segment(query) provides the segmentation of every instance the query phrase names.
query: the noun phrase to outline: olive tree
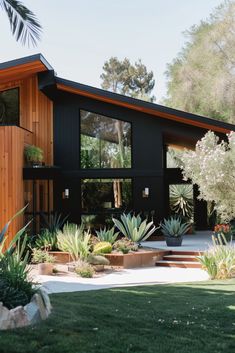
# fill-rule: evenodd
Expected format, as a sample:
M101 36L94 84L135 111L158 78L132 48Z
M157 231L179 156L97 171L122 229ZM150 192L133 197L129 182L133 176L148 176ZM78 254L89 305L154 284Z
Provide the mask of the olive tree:
M190 179L193 184L197 184L199 188L199 198L207 201L214 202L216 210L222 221L229 221L235 218L235 131L227 135L227 141L220 141L218 136L216 136L213 132L209 131L202 139L197 142L196 147L194 151L185 151L183 154L181 159L182 163L181 168L183 172L184 179L186 180Z

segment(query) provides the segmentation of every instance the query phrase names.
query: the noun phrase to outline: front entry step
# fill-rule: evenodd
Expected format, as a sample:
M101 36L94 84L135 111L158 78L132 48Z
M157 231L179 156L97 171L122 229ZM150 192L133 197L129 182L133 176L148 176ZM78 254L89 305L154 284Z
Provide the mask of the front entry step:
M199 262L197 258L200 254L199 252L187 251L170 251L165 255L164 255L162 260L156 261L156 266L165 267L169 267L188 268L201 268L201 264Z

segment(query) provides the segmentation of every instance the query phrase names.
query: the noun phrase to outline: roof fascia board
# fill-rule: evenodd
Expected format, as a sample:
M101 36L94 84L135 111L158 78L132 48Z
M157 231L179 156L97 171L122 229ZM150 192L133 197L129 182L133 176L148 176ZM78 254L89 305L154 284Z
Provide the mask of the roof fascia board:
M205 117L200 116L182 111L166 107L152 103L143 101L104 90L97 88L81 84L71 81L57 77L55 78L57 87L59 90L63 90L68 92L81 95L121 106L156 116L179 122L222 133L228 133L231 131L235 131L235 125L224 123L220 121Z

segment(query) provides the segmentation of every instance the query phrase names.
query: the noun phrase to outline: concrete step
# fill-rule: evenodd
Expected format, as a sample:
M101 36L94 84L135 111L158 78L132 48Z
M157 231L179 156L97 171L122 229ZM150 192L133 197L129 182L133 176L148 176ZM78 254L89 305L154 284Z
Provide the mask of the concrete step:
M173 261L180 262L178 261L189 262L198 262L198 260L195 255L177 255L179 254L175 255L174 253L174 255L170 254L171 255L164 255L163 258L164 261Z
M169 261L161 260L156 262L156 266L165 267L170 267L187 268L201 268L201 264L199 262L189 261Z
M185 251L181 250L179 251L175 250L171 250L170 253L170 255L189 255L198 256L202 254L204 252L194 251Z

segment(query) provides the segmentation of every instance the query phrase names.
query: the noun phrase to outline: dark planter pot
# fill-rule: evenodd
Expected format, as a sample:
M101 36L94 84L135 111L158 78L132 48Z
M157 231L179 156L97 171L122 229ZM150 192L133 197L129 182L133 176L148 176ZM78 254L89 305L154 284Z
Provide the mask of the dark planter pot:
M181 236L179 237L166 237L166 242L167 246L181 246L182 244L183 237Z

